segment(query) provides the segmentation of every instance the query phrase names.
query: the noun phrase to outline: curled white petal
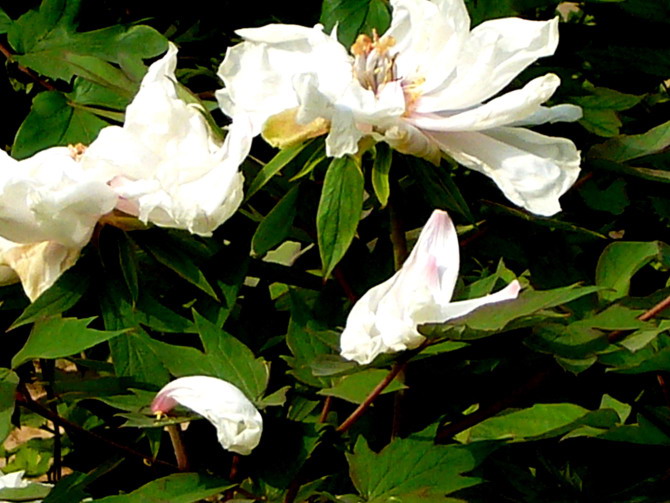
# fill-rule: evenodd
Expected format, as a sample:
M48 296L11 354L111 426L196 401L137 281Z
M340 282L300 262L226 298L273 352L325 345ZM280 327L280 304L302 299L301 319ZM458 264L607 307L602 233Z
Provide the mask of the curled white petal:
M216 139L201 111L196 105L186 103L178 97L174 72L176 66L177 48L171 43L166 55L150 67L142 82L140 90L126 110L126 120L123 127L112 126L104 129L86 152L85 162L114 175L111 185L122 199L119 208L136 216L145 223L150 222L159 226L183 229L206 237L233 214L241 203L243 178L238 167L249 152L252 137L250 121L244 117L235 118L223 145Z
M456 282L459 266L458 236L452 222L447 213L440 210L435 210L423 229L410 255L399 271L388 280L368 290L352 308L340 340L341 354L344 358L363 364L370 363L378 354L395 352L417 347L426 339L418 332L418 324L445 321L467 313L482 305L516 298L520 285L515 281L499 292L477 299L452 303L451 299Z
M244 455L250 454L260 441L263 424L261 414L238 388L224 380L206 376L191 376L175 379L160 390L154 399L151 406L153 412L166 413L179 404L203 416L215 426L220 444L227 450Z

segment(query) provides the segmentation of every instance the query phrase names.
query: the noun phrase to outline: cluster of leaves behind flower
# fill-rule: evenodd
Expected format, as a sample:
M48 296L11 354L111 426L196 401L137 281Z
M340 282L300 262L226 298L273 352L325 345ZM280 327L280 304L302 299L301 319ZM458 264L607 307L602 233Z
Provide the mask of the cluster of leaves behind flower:
M366 202L367 218L353 224L357 234L331 279L324 281L314 273L323 267L314 244L316 208L328 162L316 156L318 141L275 154L260 146L243 166L248 183L243 209L209 240L162 228L135 233L105 227L79 263L36 303L27 307L18 287L3 288L2 320L6 328L0 372L0 439L15 434L18 426L47 429L52 435L2 447L10 471L24 469L30 476L67 474L48 495L45 487L25 487L47 501L138 501L159 495L177 502L216 496L271 500L330 500L355 493L358 500L459 498L468 501L500 499L531 501L585 500L650 501L663 490L664 465L643 461L670 443L670 424L664 376L668 369L667 315L650 310L667 297L668 248L663 242L670 220L667 192L670 125L668 121L667 64L667 9L662 2L626 0L620 3L584 2L561 24L561 43L556 57L528 70L521 81L551 69L564 78L557 102L574 102L586 110L579 126L553 127L552 133L571 137L583 151L585 176L563 201L565 212L554 218L537 218L513 208L478 178L444 162L441 169L377 148L374 164L394 160L388 177L394 216L371 196ZM164 38L148 26L136 25L127 49L135 57L121 61L109 53L114 37L129 33L127 25L85 33L75 27L80 2L50 2L51 18L30 11L13 22L11 78L28 88L34 101L13 143L12 153L19 158L53 145L91 141L108 120L119 120L145 69L141 60L161 53ZM407 231L421 226L432 207L448 208L462 231L463 278L457 294L466 299L488 293L519 275L527 288L514 306L489 306L467 318L423 329L433 343L418 354L382 358L366 368L345 364L338 358L338 334L353 299L393 271L392 231L399 220ZM194 421L184 435L192 472L175 474L173 453L160 425L146 413L152 396L171 376L209 374L235 383L263 412L267 430L257 451L240 461L213 447L213 431L202 421ZM325 1L321 18L328 28L338 22L341 37L385 27L389 18L385 1ZM224 48L203 49L215 36L203 26L172 26L196 60L185 82L211 90L219 87L212 70ZM556 2L476 2L469 4L473 22L500 15L550 18ZM347 432L334 432L393 367L405 371ZM626 29L632 19L649 34L648 40L633 39ZM26 497L0 489L0 499ZM166 26L167 14L145 23ZM373 181L366 173L365 187L374 195ZM289 14L271 13L287 22Z

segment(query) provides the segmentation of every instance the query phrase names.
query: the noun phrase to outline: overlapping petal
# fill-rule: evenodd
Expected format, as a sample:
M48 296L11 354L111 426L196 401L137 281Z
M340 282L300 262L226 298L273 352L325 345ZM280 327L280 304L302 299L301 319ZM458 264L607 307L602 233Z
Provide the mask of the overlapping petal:
M187 103L178 97L174 72L177 54L176 46L170 44L169 50L163 58L152 65L142 82L140 90L126 111L126 120L123 127L111 126L103 130L87 151L85 160L99 169L112 174L111 185L123 200L120 208L144 221L165 227L186 229L193 233L206 236L231 216L241 204L243 179L238 167L248 153L251 145L251 124L244 116L234 121L223 144L218 141L197 105Z
M560 210L559 198L573 183L579 171L579 153L569 140L545 139L519 132L513 140L506 128L560 121L573 121L582 117L579 108L572 105L542 106L553 94L561 81L552 73L534 79L520 89L495 97L522 71L539 58L553 54L558 44L558 19L537 21L509 18L486 21L470 31L470 21L463 0L392 0L393 16L389 30L379 38L361 38L352 48L353 57L331 37L323 34L321 27L311 28L275 25L238 31L245 41L229 50L218 72L226 87L217 93L222 110L233 117L248 113L254 122L253 131L256 135L270 116L297 107L296 120L302 124L321 119L330 125L325 145L327 155L335 157L356 153L361 139L366 136L388 143L400 151L439 163L439 152L452 156L455 160L489 175L512 202L540 215L550 215ZM476 146L486 140L490 147L501 146L498 152L485 152ZM520 154L523 145L528 145L531 150Z
M167 413L179 404L203 416L215 426L220 444L227 450L247 456L259 444L262 431L263 423L260 413L238 388L224 380L206 376L189 376L174 380L160 390L151 404L152 411L156 413Z
M399 271L388 280L372 288L359 299L350 312L340 342L342 356L362 364L370 363L379 354L397 352L419 346L425 339L418 331L418 325L423 323L442 322L465 314L483 305L517 298L520 287L516 279L504 289L494 294L465 301L451 302L459 267L458 237L453 224L446 211L435 210L424 227L410 255Z

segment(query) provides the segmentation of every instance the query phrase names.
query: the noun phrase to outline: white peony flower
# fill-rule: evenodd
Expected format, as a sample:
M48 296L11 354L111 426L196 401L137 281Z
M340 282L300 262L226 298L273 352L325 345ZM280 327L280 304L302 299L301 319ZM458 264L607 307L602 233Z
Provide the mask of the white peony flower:
M248 153L251 145L250 123L242 118L234 121L223 144L218 142L197 105L188 104L178 97L174 72L177 60L177 48L170 43L168 51L163 58L151 65L141 84L140 90L126 110L124 127L111 126L104 129L87 151L87 161L108 172L113 178L111 185L121 198L118 208L143 220L160 226L183 229L206 237L234 213L242 201L243 176L237 169Z
M25 160L17 161L0 151L0 267L2 271L2 284L8 284L19 279L28 297L33 301L56 281L62 273L76 262L81 250L88 242L99 219L113 209L119 196L107 185L107 174L91 168L84 161L85 154L83 147L55 147L44 150Z
M340 342L342 357L363 364L370 363L379 354L396 352L418 347L426 339L417 330L418 324L442 322L464 315L483 305L516 298L521 287L516 279L499 292L479 298L461 301L451 302L459 267L459 253L457 233L451 220L445 211L435 210L424 227L410 255L399 271L388 280L368 290L354 305L348 317Z
M337 42L335 35L325 35L321 26L269 25L237 32L245 41L229 49L218 73L226 86L216 94L221 107L230 117L249 116L256 135L271 116L295 108L297 122L304 125L318 119L330 121L330 129L326 141L327 155L338 157L357 152L359 140L365 136L386 142L399 151L423 157L437 163L442 152L462 164L490 176L510 201L540 215L552 215L560 210L558 199L575 181L579 172L580 155L571 140L545 136L520 127L558 121L573 121L581 118L581 109L573 105L543 107L561 82L553 73L532 80L522 88L493 98L537 58L552 55L558 43L558 19L542 22L511 18L488 20L470 31L470 21L463 0L391 0L393 16L390 28L382 37L361 35L349 52Z
M19 489L26 488L30 486L40 486L46 488L54 487L50 484L46 484L28 481L23 478L25 471L23 470L4 474L0 471L0 490L5 489ZM30 500L30 503L38 503L42 501L41 499L39 500ZM0 503L9 503L9 502L2 500ZM21 500L27 502L27 500Z
M190 376L176 379L161 389L151 404L152 411L159 414L166 413L179 404L203 416L215 426L220 444L227 450L247 456L258 445L262 432L262 418L259 412L238 388L224 380L206 376Z

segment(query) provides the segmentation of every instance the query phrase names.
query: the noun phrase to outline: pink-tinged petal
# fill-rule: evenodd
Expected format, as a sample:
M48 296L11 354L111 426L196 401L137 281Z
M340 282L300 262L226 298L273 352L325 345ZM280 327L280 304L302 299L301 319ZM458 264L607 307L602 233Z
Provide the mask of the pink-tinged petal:
M152 412L166 413L179 404L203 416L215 426L218 439L224 449L244 455L250 454L260 441L263 423L260 413L238 388L224 380L207 376L190 376L177 379L168 384L158 392L151 405Z
M580 155L574 144L568 139L545 136L523 128L498 128L481 132L427 133L443 151L465 166L478 171L492 178L496 184L510 201L538 215L550 216L560 211L559 197L564 194L575 181L579 173Z
M422 115L418 113L409 117L408 121L421 130L446 132L451 131L479 131L507 125L528 118L540 110L540 105L551 97L560 84L560 80L555 74L548 74L532 80L521 89L512 91L474 108L443 117L434 114L428 115Z
M457 233L447 212L435 210L424 227L410 255L402 267L392 278L372 288L353 306L341 337L341 355L345 358L364 364L370 363L379 354L399 351L418 346L425 338L417 332L417 324L432 321L439 321L440 306L449 302L457 279L459 263Z
M520 291L521 287L518 281L514 280L501 290L495 293L484 296L479 298L453 302L449 304L442 306L440 314L441 321L447 321L467 314L482 306L495 303L516 299Z
M419 107L417 111L421 113L435 113L462 110L479 104L495 95L511 82L517 75L538 58L553 55L558 43L558 18L548 21L532 21L515 18L505 18L487 21L474 28L459 54L456 70L456 78L445 82L442 88L433 90L422 97Z

